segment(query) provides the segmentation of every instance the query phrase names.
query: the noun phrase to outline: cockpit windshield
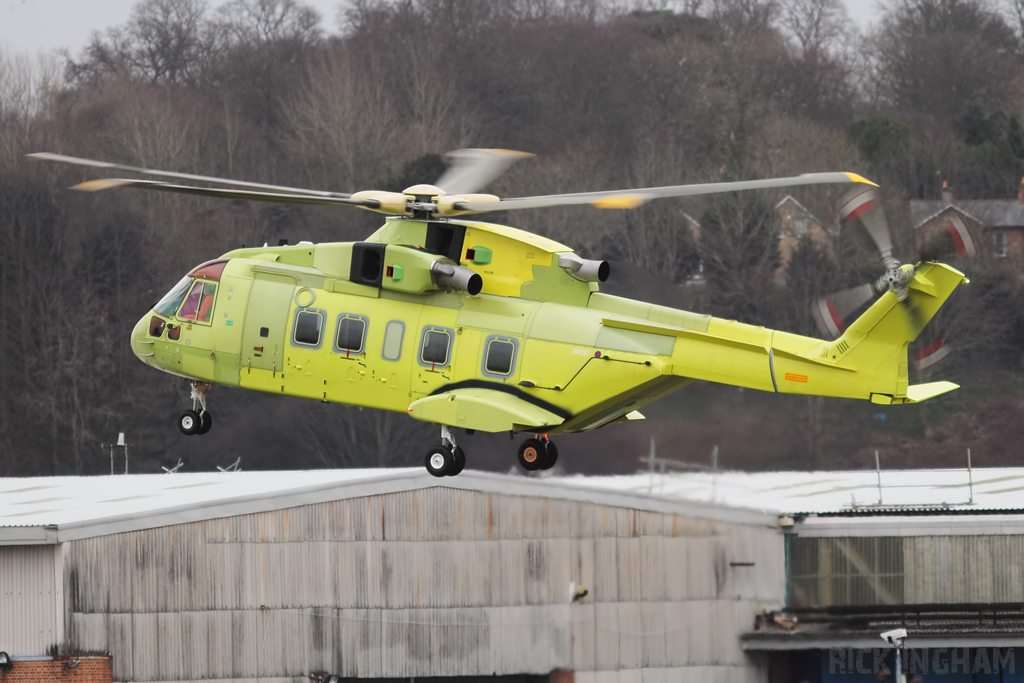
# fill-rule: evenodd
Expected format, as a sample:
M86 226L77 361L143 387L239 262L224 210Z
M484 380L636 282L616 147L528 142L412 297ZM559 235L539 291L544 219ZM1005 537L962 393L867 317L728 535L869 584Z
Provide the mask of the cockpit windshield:
M156 305L153 310L160 315L166 317L172 317L186 295L193 280L192 276L186 274Z

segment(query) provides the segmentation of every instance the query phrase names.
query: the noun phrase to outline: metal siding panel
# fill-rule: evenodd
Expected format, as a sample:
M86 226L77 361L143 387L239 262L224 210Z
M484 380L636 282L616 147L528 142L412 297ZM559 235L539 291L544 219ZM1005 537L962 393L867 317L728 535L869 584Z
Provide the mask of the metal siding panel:
M32 546L0 546L0 601L4 607L0 611L0 641L3 645L3 649L13 655L45 655L50 647L57 643L57 603L54 554L56 546L48 545Z
M245 611L235 611L231 613L231 642L232 678L256 678L260 670L259 663L260 652L264 645L259 626L260 611L247 610Z
M993 537L989 536L972 537L968 536L951 537L951 541L957 555L961 557L969 557L971 566L965 573L966 593L966 602L973 603L981 603L992 602L995 594L993 577L995 570L993 563L994 558Z
M206 641L195 653L206 651L206 672L208 677L215 679L231 678L234 672L233 661L232 613L224 610L214 610L204 613L204 619L206 630Z
M687 650L689 654L688 664L695 665L708 665L714 663L714 641L719 635L717 614L720 603L716 601L704 600L697 600L686 603L686 614L683 626L686 630L688 635L688 643Z
M666 654L666 612L664 602L645 602L641 604L641 650L643 667L661 667L667 665Z
M675 601L685 600L689 595L688 556L690 550L689 539L682 537L668 537L663 540L663 570L665 574L666 600Z
M544 608L547 614L548 624L547 636L545 641L548 647L548 671L561 670L571 670L572 664L572 636L573 632L571 620L573 613L571 606L567 603L551 605Z
M690 611L686 602L670 601L665 604L665 666L683 666L690 663L689 642L689 627Z
M644 536L639 539L640 561L639 581L642 601L660 601L665 599L667 594L664 543L664 538L660 536Z
M619 667L624 668L637 668L641 666L643 661L642 649L643 645L641 608L639 602L621 602L616 604L617 610L617 619L614 623L618 626L619 646Z
M183 680L185 676L183 661L182 626L180 613L162 613L156 615L156 626L155 649L146 653L151 659L155 651L155 666L151 667L148 675L150 680Z
M129 631L127 636L132 642L132 680L149 681L159 680L160 653L158 618L156 614L140 614L130 614Z
M614 670L620 668L620 652L618 609L617 603L598 602L595 606L596 626L595 669L599 671L606 670Z
M595 667L596 617L596 607L592 604L576 603L570 609L570 614L572 629L572 662L566 669L578 672L583 671L592 671Z
M111 614L108 620L108 639L110 647L109 651L112 655L113 679L117 681L136 680L135 663L137 645L142 646L135 638L134 627L134 614Z
M616 560L618 584L618 600L624 602L640 601L641 597L641 588L640 584L641 572L640 538L623 538L619 537L616 549Z
M594 540L594 577L592 589L593 600L608 602L617 601L619 597L618 558L618 539L611 537L601 537Z

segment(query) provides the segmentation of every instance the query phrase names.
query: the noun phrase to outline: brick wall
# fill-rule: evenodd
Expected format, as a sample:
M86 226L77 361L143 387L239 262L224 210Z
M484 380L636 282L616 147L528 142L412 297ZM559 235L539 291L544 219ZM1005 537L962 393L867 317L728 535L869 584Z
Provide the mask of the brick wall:
M66 683L112 683L112 662L109 654L100 656L65 656L53 658L25 660L15 659L10 669L0 671L0 683L42 683L52 681L60 681Z

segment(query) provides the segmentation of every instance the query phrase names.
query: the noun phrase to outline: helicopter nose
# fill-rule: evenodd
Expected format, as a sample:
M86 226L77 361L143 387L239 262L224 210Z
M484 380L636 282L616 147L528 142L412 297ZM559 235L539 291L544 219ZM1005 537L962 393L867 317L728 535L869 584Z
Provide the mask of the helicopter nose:
M150 315L145 316L138 321L132 330L130 343L133 352L139 359L148 364L152 364L154 355L154 340L148 337Z

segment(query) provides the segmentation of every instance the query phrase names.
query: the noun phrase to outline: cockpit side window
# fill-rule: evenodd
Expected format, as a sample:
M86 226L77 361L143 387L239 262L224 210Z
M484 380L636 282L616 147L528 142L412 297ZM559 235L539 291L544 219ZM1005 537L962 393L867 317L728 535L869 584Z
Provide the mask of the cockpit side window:
M178 314L179 318L200 323L210 323L212 319L213 307L217 287L215 283L197 281L188 294Z
M205 283L197 317L197 322L207 323L211 322L217 286L215 283Z
M202 295L203 287L203 282L196 282L185 299L184 303L178 313L178 317L184 320L188 320L195 321L197 313Z
M192 276L185 276L158 302L154 308L155 312L164 317L169 317L173 316L185 297L193 280Z

